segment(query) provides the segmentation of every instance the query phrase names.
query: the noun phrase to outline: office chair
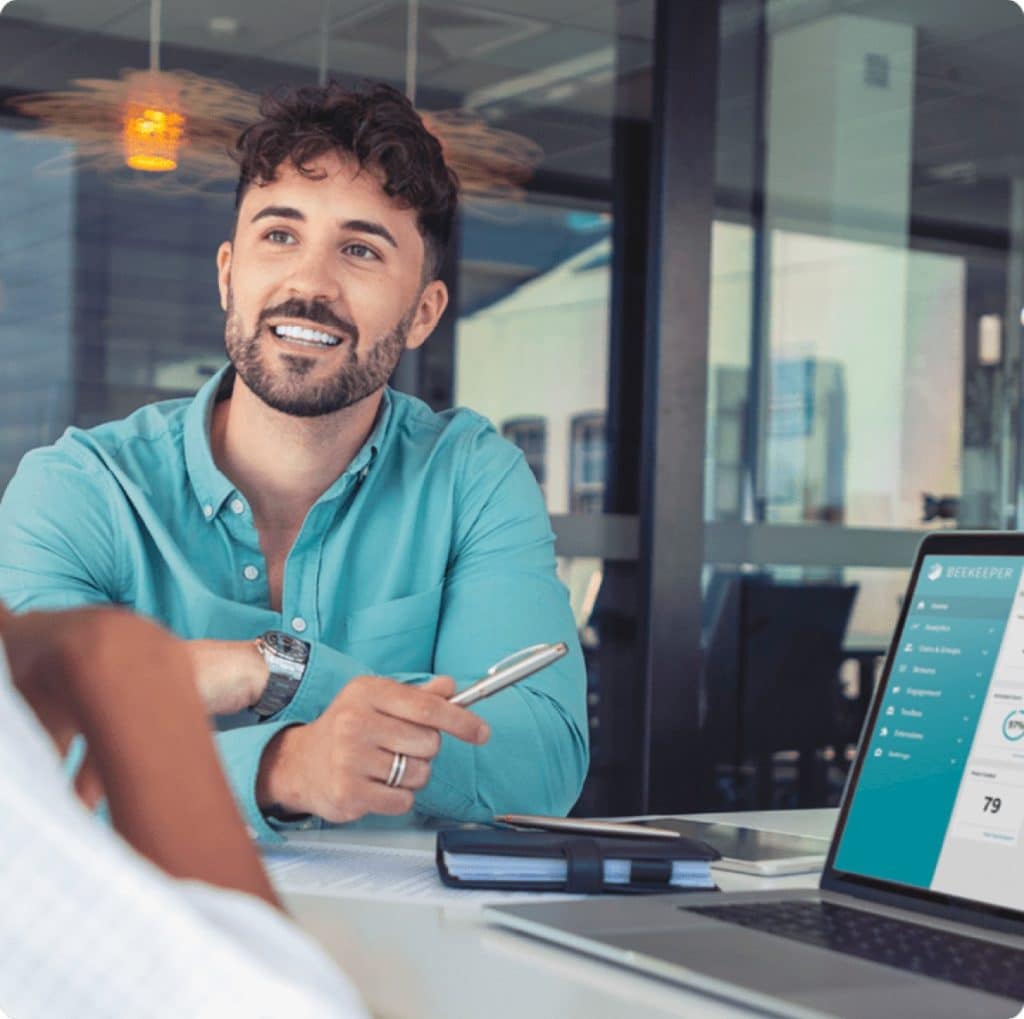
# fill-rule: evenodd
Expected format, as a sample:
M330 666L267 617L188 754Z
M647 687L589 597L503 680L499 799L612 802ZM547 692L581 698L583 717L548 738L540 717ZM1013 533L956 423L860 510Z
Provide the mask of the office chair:
M857 589L856 585L777 582L762 575L736 575L731 577L709 631L704 679L707 745L715 769L728 804L756 809L783 806L822 806L828 800L827 764L819 759L821 749L838 746L841 696L838 677L843 640ZM778 767L782 751L796 760L796 787L790 803L780 803L785 765Z

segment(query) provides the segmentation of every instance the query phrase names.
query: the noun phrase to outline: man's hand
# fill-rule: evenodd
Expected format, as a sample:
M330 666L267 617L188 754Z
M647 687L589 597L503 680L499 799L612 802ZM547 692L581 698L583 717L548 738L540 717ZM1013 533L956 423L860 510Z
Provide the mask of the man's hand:
M315 814L331 822L349 822L369 813L396 815L408 812L413 806L414 792L427 784L433 759L440 748L442 731L470 743L483 744L490 736L486 723L466 709L447 703L456 688L452 677L439 676L420 686L410 686L385 677L361 676L350 681L319 718L310 724L285 729L270 742L262 760L257 786L257 800L262 808L297 814ZM400 788L385 785L396 753L405 754L409 759Z
M262 694L270 675L263 657L253 641L192 640L187 643L200 696L210 714L231 714L255 704Z

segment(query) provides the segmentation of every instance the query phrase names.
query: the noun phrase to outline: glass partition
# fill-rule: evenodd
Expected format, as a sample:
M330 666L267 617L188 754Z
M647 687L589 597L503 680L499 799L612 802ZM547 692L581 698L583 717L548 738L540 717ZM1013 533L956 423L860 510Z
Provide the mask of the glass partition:
M602 681L632 685L640 671L636 606L627 625L618 606L609 611L606 554L615 562L610 574L636 572L635 523L627 549L608 547L615 528L598 527L605 505L610 305L614 286L613 209L633 199L619 173L630 161L646 175L647 155L640 147L617 148L620 124L649 131L654 9L651 2L437 3L414 0L297 0L287 5L260 0L215 11L197 0L179 0L162 8L161 67L252 96L282 84L309 84L332 77L352 85L369 76L400 87L425 111L460 110L489 128L513 133L539 149L539 162L520 189L463 203L445 279L454 300L430 343L402 359L393 383L440 409L463 403L485 415L524 452L555 518L587 517L558 559L588 651L595 719L598 715L597 654L611 635L616 651L601 667ZM28 448L54 441L69 424L86 427L127 414L149 401L193 393L223 363L223 319L216 288L214 253L232 229L234 179L226 154L216 182L201 185L180 173L146 174L123 165L119 125L85 143L72 122L60 138L38 138L39 122L7 104L11 97L89 88L116 93L122 68L147 68L150 55L150 5L132 0L16 1L0 17L0 171L5 183L0 206L5 229L0 250L0 492ZM91 128L107 123L93 105ZM590 790L588 803L600 804L605 794Z
M739 591L731 633L736 676L729 717L741 720L766 679L749 656L766 650L748 628L757 622L789 630L793 643L831 640L777 694L786 697L815 669L835 694L844 657L878 657L887 645L917 539L930 528L1015 528L1020 516L1021 231L1024 142L1016 124L1024 92L1024 15L1004 0L913 2L726 2L722 12L716 216L713 238L705 487L707 612L712 618L725 575ZM818 732L803 745L809 770L844 758L833 716L807 692L791 703ZM834 625L776 619L792 589L804 586L829 599L843 588L856 587L850 609L836 603ZM800 806L835 801L840 784L830 781L802 785ZM779 788L763 779L745 787L746 806L778 804ZM794 747L779 746L733 765L771 771ZM707 676L709 703L719 703L713 660Z

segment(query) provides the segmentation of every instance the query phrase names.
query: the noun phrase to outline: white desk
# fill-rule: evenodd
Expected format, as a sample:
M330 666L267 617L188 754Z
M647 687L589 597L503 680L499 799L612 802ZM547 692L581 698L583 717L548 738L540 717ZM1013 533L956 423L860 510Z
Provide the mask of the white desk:
M755 1014L722 1002L490 926L475 909L449 909L434 905L290 895L286 903L302 927L322 942L356 984L375 1015L384 1019L535 1019L571 1017L610 1019L631 1015L655 1018L684 1016L717 1019ZM732 821L767 830L828 837L837 817L834 809L734 814L703 815L700 819ZM434 847L434 832L394 831L381 833L321 832L317 840L427 848ZM717 880L723 891L817 886L817 874L767 880L717 871Z

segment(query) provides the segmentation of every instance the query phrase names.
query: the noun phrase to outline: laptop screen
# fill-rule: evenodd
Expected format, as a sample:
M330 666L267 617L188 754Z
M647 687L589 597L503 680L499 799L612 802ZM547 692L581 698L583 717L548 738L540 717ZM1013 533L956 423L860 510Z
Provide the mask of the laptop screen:
M834 870L1020 911L1024 909L1024 844L1020 838L1024 811L1024 556L929 555L921 563L871 727L864 735L864 755L834 859Z

